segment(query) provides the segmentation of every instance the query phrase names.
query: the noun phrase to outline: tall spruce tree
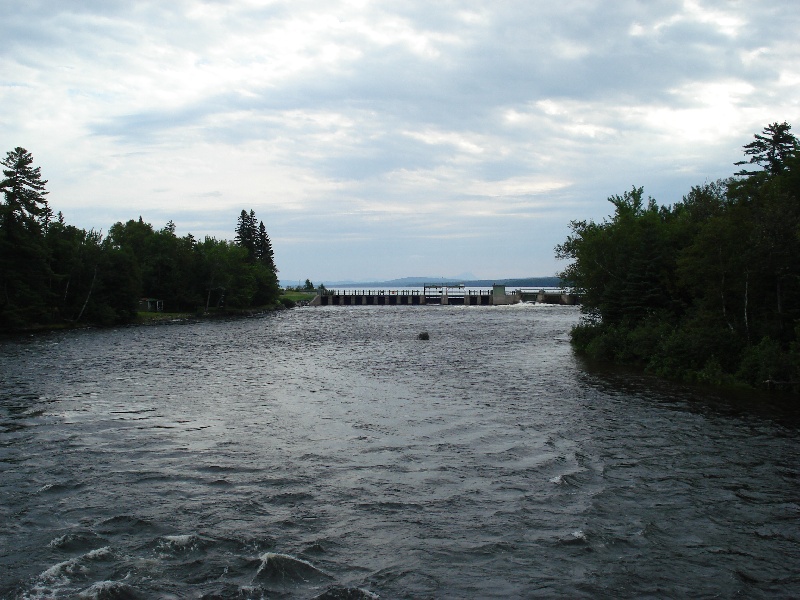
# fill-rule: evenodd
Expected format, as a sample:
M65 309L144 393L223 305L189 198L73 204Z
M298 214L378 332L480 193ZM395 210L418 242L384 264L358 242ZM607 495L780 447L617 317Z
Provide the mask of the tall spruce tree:
M0 227L11 230L21 226L31 231L45 228L52 216L46 198L48 193L45 189L47 181L41 179L40 167L32 168L33 157L30 152L18 146L12 151L8 152L6 158L2 160L4 178L0 184L0 188L3 192L4 200L0 214Z
M50 271L44 234L52 215L46 200L45 180L41 180L40 167L32 168L33 157L25 148L17 147L2 160L4 178L0 182L2 197L0 204L0 326L11 327L23 326L44 320L48 311Z
M255 262L256 256L257 229L255 223L255 214L252 209L249 213L243 209L237 221L237 226L235 230L235 243L239 246L247 250L249 262Z
M258 232L258 237L256 254L259 261L275 273L279 272L274 261L274 254L271 241L266 231L263 221L260 221Z

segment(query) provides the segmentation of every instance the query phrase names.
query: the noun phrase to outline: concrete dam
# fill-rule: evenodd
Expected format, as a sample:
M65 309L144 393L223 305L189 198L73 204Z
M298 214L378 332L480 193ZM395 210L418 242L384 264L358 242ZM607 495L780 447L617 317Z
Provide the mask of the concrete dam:
M532 302L565 305L575 305L580 303L580 298L575 294L559 291L529 290L519 289L508 292L505 286L495 285L491 290L470 290L461 285L425 285L422 290L360 290L356 289L334 290L319 290L315 298L310 302L310 306L362 306L366 305L389 306L454 305L481 306L494 306L516 304L520 302Z

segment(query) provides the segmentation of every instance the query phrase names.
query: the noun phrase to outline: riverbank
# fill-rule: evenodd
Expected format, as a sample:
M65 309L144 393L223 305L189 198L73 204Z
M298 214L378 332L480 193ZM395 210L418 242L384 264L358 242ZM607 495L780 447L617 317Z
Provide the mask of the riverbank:
M199 310L195 312L140 312L130 321L108 325L104 324L87 322L66 322L43 325L34 325L17 329L0 331L0 336L12 336L42 333L53 331L89 329L100 329L124 326L146 326L195 321L251 317L294 307L300 303L293 299L294 294L289 294L280 297L278 304L258 307L240 308L209 309L208 311Z

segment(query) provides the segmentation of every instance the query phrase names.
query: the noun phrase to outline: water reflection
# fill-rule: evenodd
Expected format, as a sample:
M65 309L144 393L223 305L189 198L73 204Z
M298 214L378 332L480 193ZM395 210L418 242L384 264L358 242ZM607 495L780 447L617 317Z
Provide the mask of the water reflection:
M741 419L765 419L792 430L800 428L800 405L795 397L775 391L729 388L722 389L700 384L691 384L664 380L632 368L601 363L577 356L576 361L583 376L582 382L610 395L618 394L637 398L664 406L673 406L677 409L702 412L707 411L718 415Z

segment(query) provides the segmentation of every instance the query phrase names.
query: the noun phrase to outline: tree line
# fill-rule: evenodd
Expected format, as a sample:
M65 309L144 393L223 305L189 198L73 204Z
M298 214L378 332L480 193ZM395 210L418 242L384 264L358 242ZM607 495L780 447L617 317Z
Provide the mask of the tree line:
M745 160L735 163L743 168L727 179L696 186L673 206L659 206L653 198L645 199L642 187L609 198L615 212L602 222L573 221L566 241L556 247L557 257L572 261L560 275L565 284L574 287L582 296L583 320L572 332L572 341L577 350L593 358L638 365L658 375L717 385L742 384L800 392L800 155L798 141L787 122L768 125L744 147Z
M106 235L67 224L61 212L54 215L47 200L46 182L27 149L16 147L3 160L2 201L0 205L0 331L11 331L33 327L88 323L106 325L129 322L136 317L143 296L159 299L165 311L176 312L218 309L224 307L245 308L275 305L280 293L272 245L263 223L257 220L254 212L241 210L234 242L207 236L201 241L190 234L178 238L172 220L159 230L141 219L114 223Z

